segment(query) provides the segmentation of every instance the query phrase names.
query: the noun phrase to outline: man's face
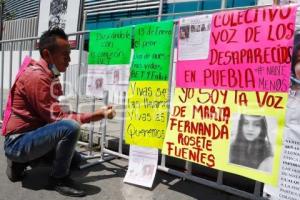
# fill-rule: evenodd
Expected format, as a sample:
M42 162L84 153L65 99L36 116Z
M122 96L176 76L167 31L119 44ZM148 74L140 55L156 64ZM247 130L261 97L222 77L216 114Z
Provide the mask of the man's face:
M61 72L65 72L68 66L69 66L70 58L70 46L67 40L65 40L61 38L57 38L56 41L58 46L57 50L53 52L52 57L53 61L56 66L57 70Z

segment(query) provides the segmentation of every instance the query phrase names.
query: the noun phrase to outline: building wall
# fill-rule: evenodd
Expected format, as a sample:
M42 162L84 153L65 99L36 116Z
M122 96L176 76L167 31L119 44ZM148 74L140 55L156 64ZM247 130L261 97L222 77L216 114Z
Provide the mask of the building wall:
M149 0L125 0L121 1L113 0L105 0L101 1L93 0L85 0L84 8L88 13L86 27L86 29L94 29L123 26L149 22L157 21L157 17L159 6L159 0L147 1ZM186 12L192 12L208 10L219 9L221 8L222 0L164 0L163 7L163 14L167 16L162 17L162 20L175 19L180 17L190 15L194 13L186 14ZM226 6L227 8L236 7L244 7L257 5L257 0L227 0ZM131 9L126 9L125 5L126 6ZM114 3L119 2L119 5Z
M5 9L4 13L8 16L8 12L11 16L14 16L14 19L28 18L37 17L38 13L39 5L39 0L6 0L5 5Z
M154 16L158 14L160 0L83 0L84 10L87 11L87 18L86 29L94 29L123 26L142 23L156 21L157 17ZM168 16L162 18L162 20L179 18L186 15L181 15L177 13L201 11L216 9L220 9L222 0L163 0L163 14L167 14ZM39 4L40 0L6 0L5 7L5 14L10 13L11 16L15 16L15 19L37 17L38 15ZM236 7L250 6L257 5L258 0L227 0L226 8ZM139 16L145 16L142 18Z

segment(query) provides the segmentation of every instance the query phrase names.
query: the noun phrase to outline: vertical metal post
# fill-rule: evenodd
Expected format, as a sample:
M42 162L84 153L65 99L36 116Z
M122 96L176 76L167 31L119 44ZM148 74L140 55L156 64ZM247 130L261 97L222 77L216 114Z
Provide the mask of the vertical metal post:
M221 3L221 9L225 9L227 4L227 0L222 0Z
M2 48L1 53L1 83L0 88L1 86L1 90L0 93L1 91L0 106L0 119L3 120L3 106L4 96L3 98L4 92L4 51ZM3 45L3 43L0 44Z
M64 72L63 75L63 92L66 96L66 80L67 72ZM79 91L78 89L77 91ZM79 78L79 77L78 76L78 78Z
M217 180L217 184L222 185L223 183L223 171L219 170L218 171Z
M101 150L100 152L102 160L104 157L104 149L106 145L106 133L107 119L104 119L100 122L102 122L102 129L101 134L102 132L101 139ZM108 91L104 91L104 104L107 105L108 103Z
M93 148L93 138L94 126L94 122L91 122L90 126L89 135L89 145L88 143L89 150L89 154L91 157L93 150L92 150ZM95 96L93 96L92 112L95 112L95 106L96 100Z
M104 146L108 145L107 144L106 138L107 128L107 119L105 119L104 122L103 132ZM104 94L105 95L104 102L104 103L106 107L108 105L109 91L105 91Z
M125 115L126 99L126 92L123 92L122 95L122 106L121 111L122 109L121 122L121 128L119 141L118 152L122 154L123 140L124 133L125 121Z
M36 40L30 40L29 43L30 44L29 49L29 56L31 57L32 56L33 44L33 42Z
M185 164L186 174L191 175L192 173L192 163L188 161L187 160Z
M12 84L12 61L13 47L13 42L10 42L10 58L9 62L10 60L9 64L10 62L9 69L9 90L11 88Z
M77 76L78 80L76 83L77 88L76 89L76 103L75 101L76 107L76 112L78 112L79 99L79 95L80 81L81 70L82 54L84 43L84 33L78 37L80 38L79 41L79 59L78 72ZM85 10L84 14L82 30L83 31L85 30L85 26L87 13Z
M163 8L163 0L160 0L159 4L158 17L157 21L159 21L157 22L161 21L162 12Z
M201 10L200 9L200 2L202 2L202 0L198 0L197 7L197 11Z
M22 55L23 43L24 42L20 41L19 48L19 69L21 67L22 59Z
M169 78L168 99L168 110L169 112L170 110L172 87L173 71L173 64L174 56L173 58L174 52L174 44L175 32L176 24L174 21L173 26L173 33L172 37L170 59ZM166 158L165 155L162 154L161 157L161 166L165 167L166 162ZM169 117L170 112L167 113L167 114L167 120Z
M0 10L0 40L2 40L3 32L3 24L4 14L4 10L5 2L2 0L1 0L0 5L1 3L0 7L1 5ZM0 43L0 49L3 50L2 46L3 44L4 43Z
M261 191L263 187L263 184L260 182L256 181L255 183L254 194L256 197L260 197L261 195Z

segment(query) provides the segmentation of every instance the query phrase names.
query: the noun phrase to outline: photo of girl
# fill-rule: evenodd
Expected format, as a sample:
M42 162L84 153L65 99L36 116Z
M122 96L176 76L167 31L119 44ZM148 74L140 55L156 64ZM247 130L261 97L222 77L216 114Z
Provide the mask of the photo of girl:
M241 114L238 121L237 131L236 136L233 140L230 149L229 162L235 164L268 172L271 172L272 168L273 156L272 148L268 134L268 130L267 121L265 116L255 115L249 115Z
M291 89L294 90L299 90L300 88L300 43L299 43L294 46L292 58L291 73Z

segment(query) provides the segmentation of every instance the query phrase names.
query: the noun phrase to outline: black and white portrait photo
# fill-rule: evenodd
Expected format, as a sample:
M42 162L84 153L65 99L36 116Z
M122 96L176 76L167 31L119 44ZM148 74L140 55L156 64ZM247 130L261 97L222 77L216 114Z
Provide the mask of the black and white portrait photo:
M52 0L50 4L49 22L49 28L58 27L65 29L66 22L65 17L65 16L67 12L67 8L68 0Z
M277 120L273 117L258 115L236 114L233 118L232 123L231 132L229 160L230 163L238 165L255 169L266 172L271 172L273 163L273 154L274 150L272 146L276 135L277 129Z

